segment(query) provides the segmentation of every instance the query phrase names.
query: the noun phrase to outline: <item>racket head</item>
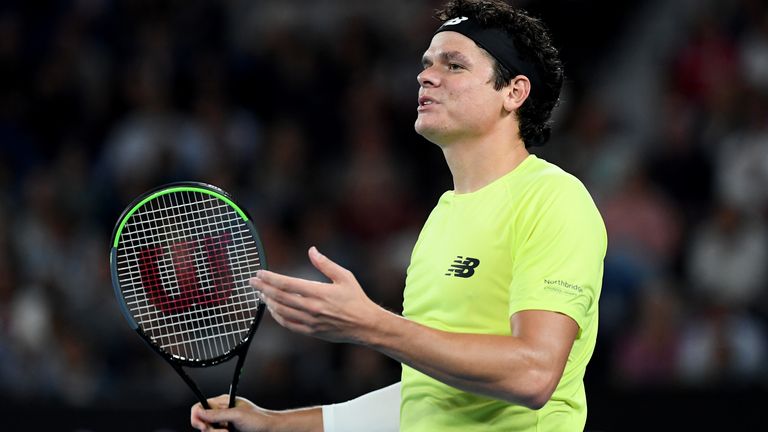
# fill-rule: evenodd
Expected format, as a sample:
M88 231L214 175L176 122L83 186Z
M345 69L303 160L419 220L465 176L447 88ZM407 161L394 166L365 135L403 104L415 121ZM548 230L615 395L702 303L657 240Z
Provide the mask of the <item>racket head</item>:
M235 203L230 194L215 186L198 182L179 182L160 186L137 197L122 213L113 230L110 256L111 278L120 309L131 327L159 354L168 360L184 366L207 367L226 361L248 347L262 317L265 305L249 282L258 270L267 268L262 243L249 215Z

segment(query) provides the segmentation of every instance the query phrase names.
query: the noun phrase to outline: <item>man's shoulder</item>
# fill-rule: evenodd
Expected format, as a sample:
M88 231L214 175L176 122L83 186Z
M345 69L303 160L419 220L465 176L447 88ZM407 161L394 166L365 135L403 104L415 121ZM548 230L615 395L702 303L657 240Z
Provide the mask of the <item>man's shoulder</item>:
M528 172L531 176L552 181L563 181L580 182L574 175L568 172L555 163L546 160L532 155L532 158Z
M521 191L525 190L530 193L543 194L564 193L568 194L575 193L588 193L584 185L577 177L551 162L531 155L531 160L526 165L520 176L514 179L516 185L510 185Z

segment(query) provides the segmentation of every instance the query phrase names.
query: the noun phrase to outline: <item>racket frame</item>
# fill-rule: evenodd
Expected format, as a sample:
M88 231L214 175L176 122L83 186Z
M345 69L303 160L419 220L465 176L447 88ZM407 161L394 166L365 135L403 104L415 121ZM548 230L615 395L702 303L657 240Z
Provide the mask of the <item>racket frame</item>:
M203 368L218 365L238 356L229 393L229 408L234 407L237 388L246 355L265 310L265 303L259 299L257 309L247 335L237 346L217 357L205 360L197 360L174 356L162 349L159 344L152 339L143 331L130 312L121 289L117 269L117 254L120 236L124 227L131 215L147 202L165 194L184 191L199 192L211 195L224 201L234 209L243 220L253 237L259 254L259 269L268 269L261 241L248 213L239 207L228 193L215 186L200 182L185 181L161 185L142 194L131 202L123 211L112 233L112 245L110 253L110 266L112 283L120 310L129 325L147 344L154 351L169 363L194 393L204 408L210 409L207 400L196 384L182 367Z

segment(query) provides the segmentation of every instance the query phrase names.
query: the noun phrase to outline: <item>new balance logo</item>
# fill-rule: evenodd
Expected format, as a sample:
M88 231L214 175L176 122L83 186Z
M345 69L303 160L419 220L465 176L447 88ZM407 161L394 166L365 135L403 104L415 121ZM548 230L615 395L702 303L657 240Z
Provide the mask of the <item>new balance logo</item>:
M452 275L456 277L467 278L471 277L475 273L475 269L479 266L480 262L479 259L468 257L457 256L457 259L453 260L453 263L447 271L446 276L450 276Z

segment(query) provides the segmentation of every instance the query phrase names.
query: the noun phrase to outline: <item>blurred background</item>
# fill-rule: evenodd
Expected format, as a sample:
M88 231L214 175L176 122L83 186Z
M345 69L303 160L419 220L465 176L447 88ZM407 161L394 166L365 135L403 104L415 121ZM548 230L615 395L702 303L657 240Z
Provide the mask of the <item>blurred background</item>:
M136 195L161 183L186 179L210 182L228 190L255 216L272 270L317 278L305 255L311 244L354 271L373 300L399 313L405 272L418 231L440 194L453 186L440 150L413 132L421 56L438 24L431 16L441 1L249 0L4 0L0 9L0 409L2 430L123 431L187 431L192 396L179 377L128 328L117 308L108 271L109 238L118 214ZM586 377L589 406L588 431L669 430L674 425L710 430L756 430L768 391L768 10L765 0L642 0L626 1L533 0L515 2L548 23L565 62L567 79L552 141L535 153L577 175L591 191L605 219L610 238L601 303L600 338ZM240 393L263 406L275 409L342 401L398 380L399 365L363 348L325 343L290 334L266 316L252 345ZM210 371L193 371L207 395L226 392L233 364Z

